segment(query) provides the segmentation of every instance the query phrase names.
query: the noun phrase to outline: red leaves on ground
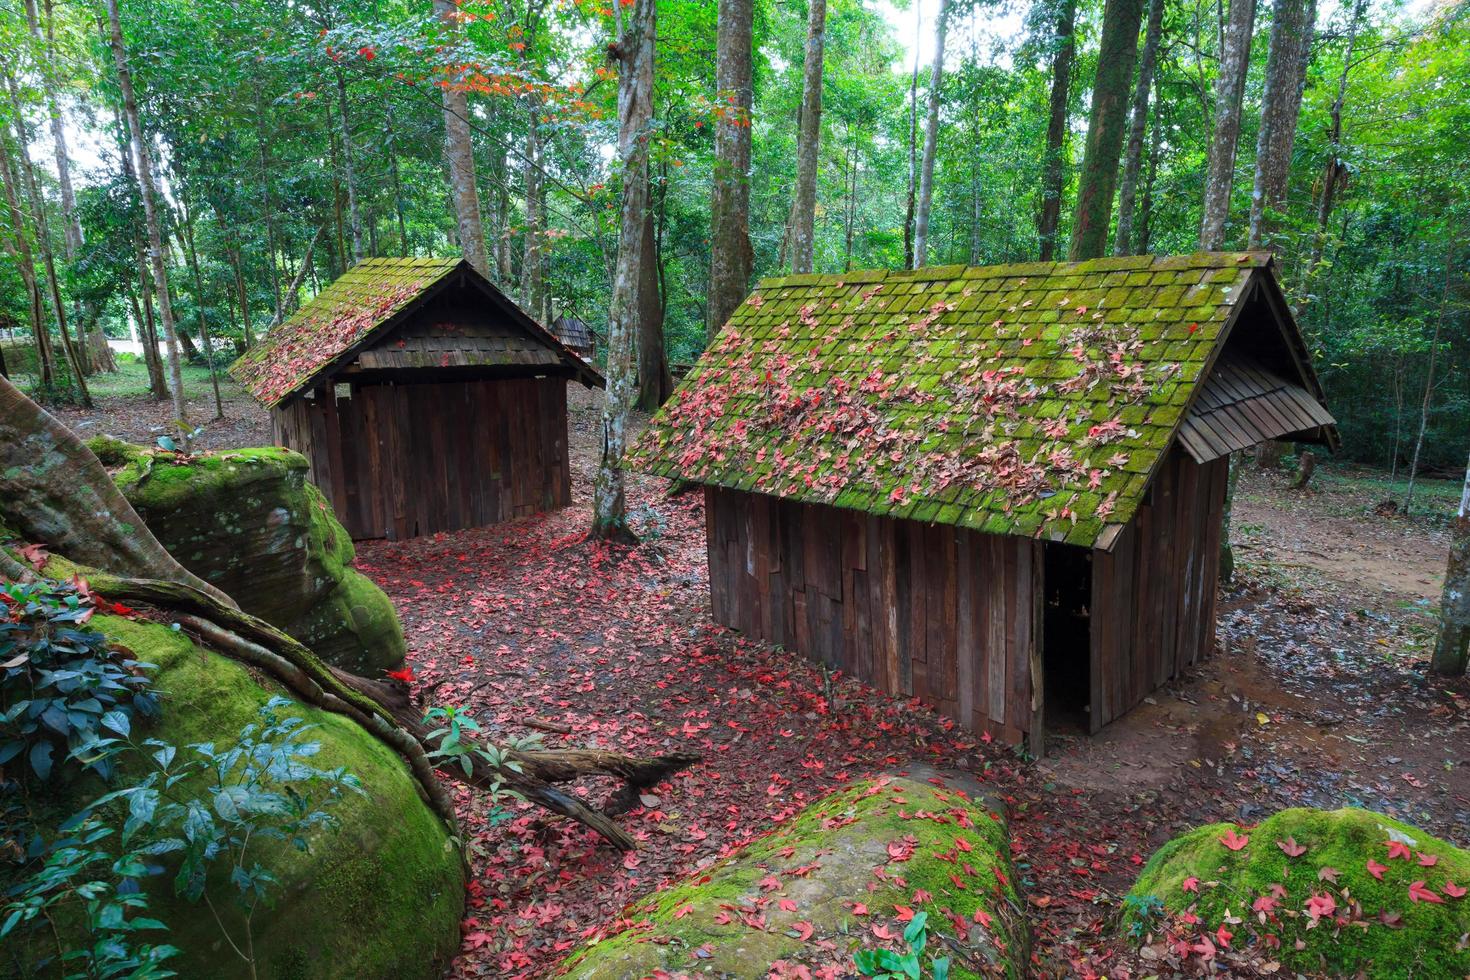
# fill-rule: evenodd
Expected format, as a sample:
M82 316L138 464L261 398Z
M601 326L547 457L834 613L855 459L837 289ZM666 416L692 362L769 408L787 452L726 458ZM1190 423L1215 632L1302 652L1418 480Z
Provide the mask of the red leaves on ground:
M1234 828L1229 828L1219 840L1227 848L1232 851L1239 851L1249 844L1249 837L1245 835L1240 835L1236 833Z
M1331 916L1337 909L1335 900L1330 893L1324 893L1319 895L1315 894L1308 899L1305 909L1310 918L1315 919L1326 916Z
M1437 856L1424 853L1417 854L1417 862L1420 867L1432 867L1436 865L1439 860Z
M1366 863L1366 869L1375 879L1382 880L1384 871L1388 870L1388 866L1379 863L1370 857Z
M889 842L887 846L887 852L891 860L897 862L906 862L913 856L917 839L911 836L907 836L899 840Z
M412 684L416 678L412 667L406 667L398 670L386 671L386 676L406 684Z
M909 906L903 905L894 905L895 917L900 922L907 922L912 920L915 914L915 910Z
M1463 897L1467 894L1467 889L1456 884L1455 882L1446 880L1441 887L1442 892L1447 896L1458 899Z
M797 903L793 900L782 896L778 901L778 907L781 911L788 912L795 912L798 907Z
M1199 878L1191 876L1185 879L1181 884L1181 890L1185 892L1198 893L1199 889Z

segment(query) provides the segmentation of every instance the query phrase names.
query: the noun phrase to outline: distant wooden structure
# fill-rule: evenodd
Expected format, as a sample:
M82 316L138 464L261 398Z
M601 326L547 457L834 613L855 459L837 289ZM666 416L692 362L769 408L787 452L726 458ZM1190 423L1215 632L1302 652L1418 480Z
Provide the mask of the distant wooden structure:
M1307 352L1265 255L1248 253L791 277L765 281L733 317L632 450L633 466L705 485L710 594L717 621L790 648L896 695L918 697L970 728L1041 749L1048 724L1096 732L1213 648L1220 527L1230 453L1273 438L1336 445L1336 432Z
M583 320L563 313L554 319L551 326L552 333L566 346L585 360L591 361L596 353L596 341L595 334Z
M566 505L571 501L567 437L566 382L602 385L597 372L528 316L462 259L368 259L353 267L237 361L230 371L271 411L275 441L308 457L312 476L353 538L398 539L491 524Z

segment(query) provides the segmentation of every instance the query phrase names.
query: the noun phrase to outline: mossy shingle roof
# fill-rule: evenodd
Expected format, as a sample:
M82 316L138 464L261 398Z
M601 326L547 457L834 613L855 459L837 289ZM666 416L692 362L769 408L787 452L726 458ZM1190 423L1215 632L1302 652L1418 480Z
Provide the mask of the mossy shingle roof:
M329 285L234 363L229 371L261 402L272 408L313 383L317 377L346 354L371 342L379 333L397 324L394 319L454 274L462 273L496 296L535 338L564 356L567 365L595 377L595 373L550 333L524 316L461 258L372 258L361 261Z
M1149 476L1173 438L1188 402L1251 276L1271 276L1264 254L1198 254L1191 256L793 276L763 281L736 313L628 454L630 465L649 473L894 517L1094 545L1107 526L1128 522L1143 497Z

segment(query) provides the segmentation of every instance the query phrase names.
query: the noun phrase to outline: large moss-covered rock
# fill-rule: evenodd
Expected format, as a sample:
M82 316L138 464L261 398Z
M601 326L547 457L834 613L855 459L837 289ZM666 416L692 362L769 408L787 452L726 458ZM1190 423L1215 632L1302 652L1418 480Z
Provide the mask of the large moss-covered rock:
M628 906L618 929L571 956L562 967L568 977L627 980L668 973L764 979L778 963L786 968L836 966L842 975L853 973L854 953L863 948L903 949L904 922L919 910L928 913L930 950L951 951L954 977L989 975L1022 976L1029 940L1014 886L1006 828L1001 816L957 787L918 779L882 779L865 782L814 803L792 820L694 877Z
M280 448L240 449L181 457L102 437L88 443L112 473L116 483L162 544L187 569L226 592L247 611L271 623L311 648L322 660L370 677L402 663L406 649L402 629L390 600L377 586L350 566L356 554L352 542L320 491L306 479L308 464L302 455Z
M327 811L338 819L338 828L316 831L305 854L283 842L252 845L254 857L278 879L271 906L256 910L251 931L259 979L383 978L436 978L459 947L464 888L461 859L447 828L422 800L405 763L394 752L349 719L301 705L290 711L317 727L309 734L321 747L311 762L320 769L343 767L359 778L365 795L349 794ZM154 687L163 693L160 717L137 732L181 747L196 743L232 744L244 726L259 721L259 710L272 696L289 693L257 678L235 662L192 643L186 635L159 624L98 615L90 623L143 661L155 664ZM167 936L154 932L148 938L177 946L183 953L167 964L185 977L248 977L247 965L231 949L208 909L172 895L171 874L164 874L151 889L149 915L169 925ZM226 869L221 868L208 890L237 944L245 933ZM60 816L74 811L101 791L92 779L73 786L74 798L51 802L50 809ZM126 767L117 782L127 785Z
M1263 957L1300 972L1317 975L1391 977L1462 977L1470 974L1470 854L1405 823L1365 810L1285 809L1252 829L1219 823L1198 828L1164 845L1149 861L1125 904L1124 926L1133 936L1169 936L1190 941L1197 955L1210 954L1222 943L1217 930L1223 925L1233 950L1258 942Z

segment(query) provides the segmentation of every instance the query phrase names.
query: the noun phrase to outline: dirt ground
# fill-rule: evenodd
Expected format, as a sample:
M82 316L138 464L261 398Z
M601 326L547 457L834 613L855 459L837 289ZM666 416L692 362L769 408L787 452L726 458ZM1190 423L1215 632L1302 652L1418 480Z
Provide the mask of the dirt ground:
M1040 762L970 738L928 710L842 681L832 687L804 661L722 629L709 619L700 495L669 496L663 481L633 477L629 507L644 544L632 551L610 550L585 541L598 439L599 397L574 387L569 400L576 504L567 510L497 527L360 547L358 564L390 593L403 618L419 683L441 682L439 700L465 696L492 729L520 736L526 714L558 719L574 731L547 744L592 744L643 753L698 750L706 760L658 790L658 801L624 819L644 848L625 860L566 822L532 811L499 812L465 793L459 797L476 874L457 976L540 977L647 888L703 866L830 789L869 772L923 765L963 770L993 785L1011 807L1016 862L1033 907L1035 976L1122 976L1156 974L1110 933L1110 914L1152 850L1181 829L1218 818L1251 823L1285 806L1366 806L1409 821L1465 847L1470 841L1470 685L1425 680L1453 487L1428 482L1414 517L1383 516L1377 505L1395 493L1380 474L1325 465L1308 491L1288 491L1283 474L1244 471L1233 510L1238 577L1221 595L1218 653L1096 736L1054 736ZM100 412L64 414L87 435L102 429L140 439L159 413L135 400L107 401ZM238 396L229 402L235 417L209 432L209 446L239 445L269 436L264 413Z

